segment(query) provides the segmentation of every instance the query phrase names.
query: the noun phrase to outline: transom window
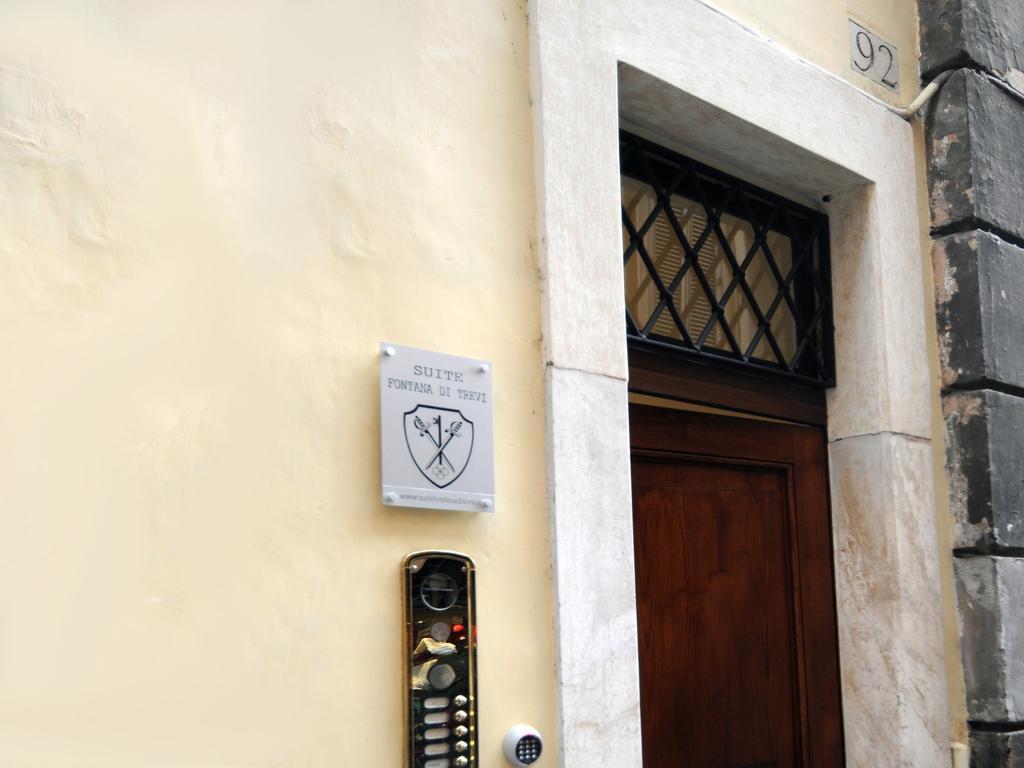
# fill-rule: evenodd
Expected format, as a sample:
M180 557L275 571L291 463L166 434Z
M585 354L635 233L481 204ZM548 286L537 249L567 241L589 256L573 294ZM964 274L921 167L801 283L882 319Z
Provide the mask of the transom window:
M834 372L827 216L718 171L624 131L620 136L626 313L627 332L632 345L659 347L736 365L753 366L824 387L834 386Z

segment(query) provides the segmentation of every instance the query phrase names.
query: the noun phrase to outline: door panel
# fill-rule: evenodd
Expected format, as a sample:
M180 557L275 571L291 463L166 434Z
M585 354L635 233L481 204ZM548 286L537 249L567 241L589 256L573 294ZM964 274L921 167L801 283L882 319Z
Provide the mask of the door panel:
M797 766L841 766L842 739L823 434L818 429L632 406L634 521L644 763L657 768L793 768Z

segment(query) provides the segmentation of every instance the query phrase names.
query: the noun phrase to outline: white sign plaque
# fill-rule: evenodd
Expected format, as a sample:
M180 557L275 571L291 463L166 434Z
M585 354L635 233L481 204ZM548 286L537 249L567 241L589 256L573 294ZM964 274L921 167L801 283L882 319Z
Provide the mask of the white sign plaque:
M381 342L380 372L382 499L386 505L464 511L495 511L491 372L489 362Z
M898 54L896 47L851 19L849 23L849 33L851 52L851 67L856 71L891 90L899 93L899 77Z

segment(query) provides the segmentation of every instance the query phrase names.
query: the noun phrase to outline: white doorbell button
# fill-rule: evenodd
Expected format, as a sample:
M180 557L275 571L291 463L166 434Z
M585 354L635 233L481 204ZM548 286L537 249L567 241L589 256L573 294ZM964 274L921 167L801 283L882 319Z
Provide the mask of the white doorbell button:
M538 731L530 726L523 724L519 724L510 729L503 739L503 753L508 763L513 766L519 767L531 765L539 760L542 750L542 740Z

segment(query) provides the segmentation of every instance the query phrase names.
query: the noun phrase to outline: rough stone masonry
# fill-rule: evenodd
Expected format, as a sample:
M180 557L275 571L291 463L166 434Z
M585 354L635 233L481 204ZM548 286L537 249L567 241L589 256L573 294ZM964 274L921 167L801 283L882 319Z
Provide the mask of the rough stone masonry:
M1019 0L920 0L923 83L949 68L956 71L925 113L937 316L952 509L956 526L954 555L971 744L971 768L1024 768L1024 94L1024 4Z

